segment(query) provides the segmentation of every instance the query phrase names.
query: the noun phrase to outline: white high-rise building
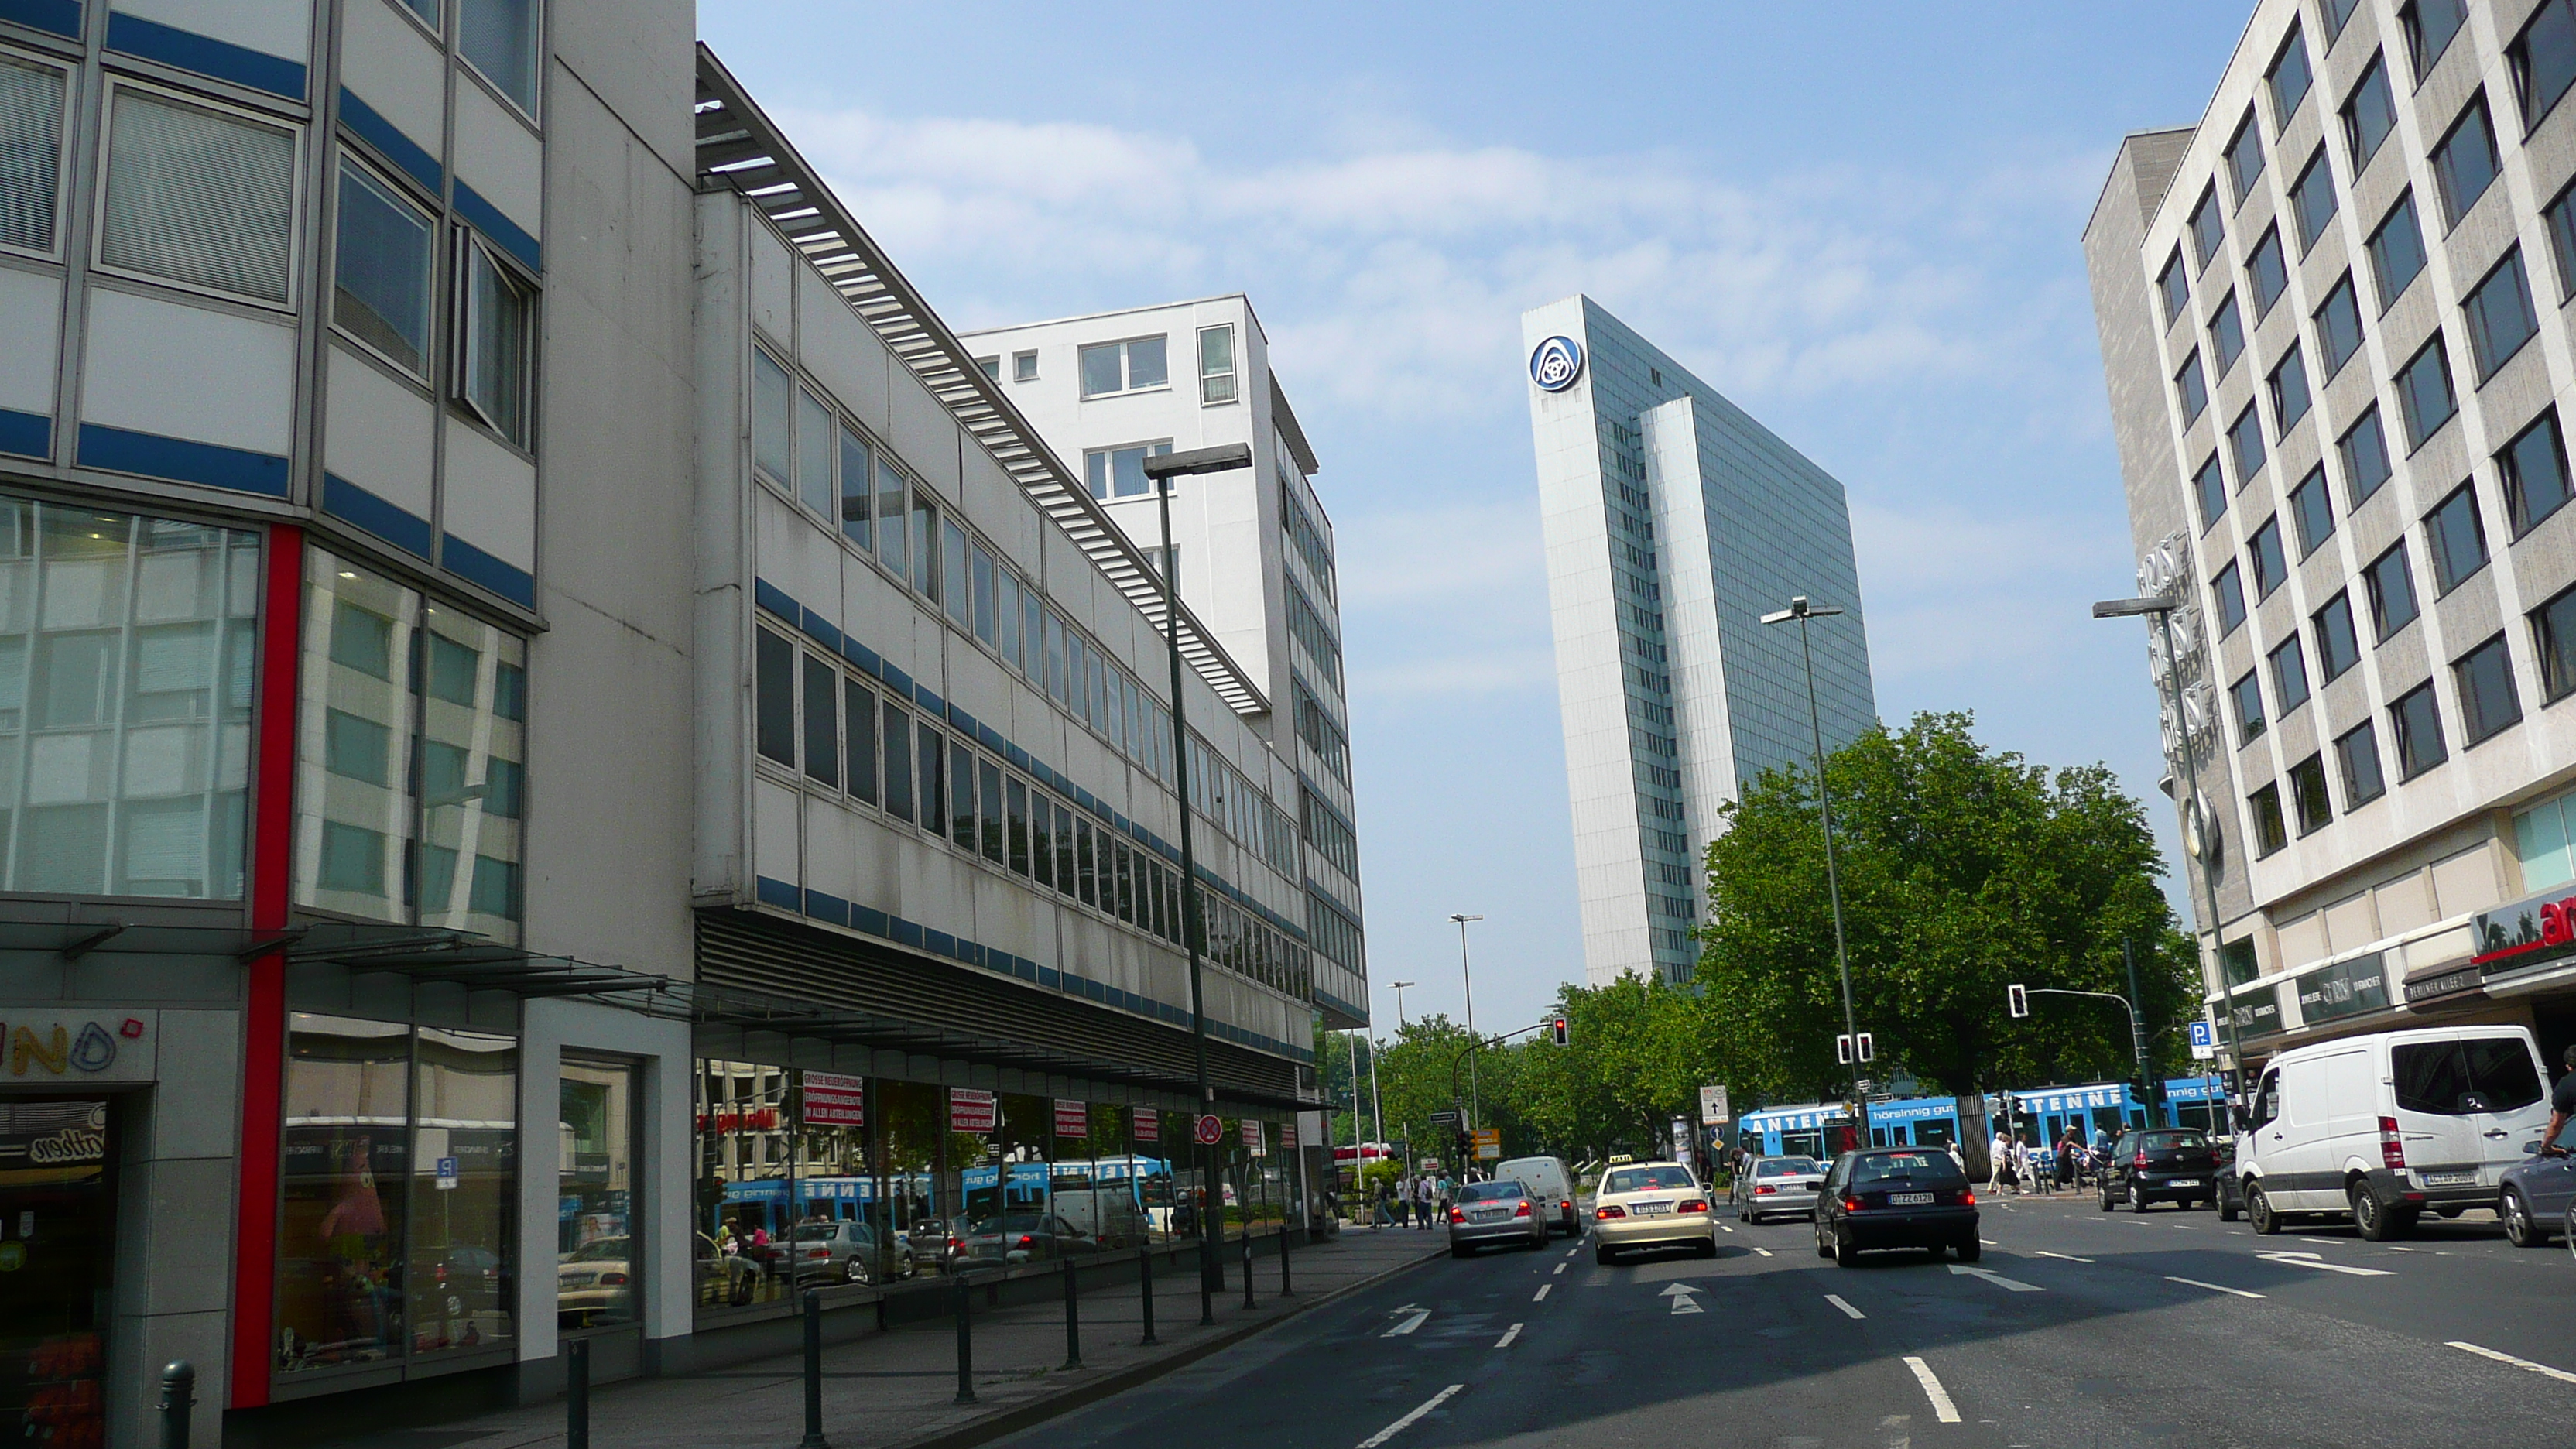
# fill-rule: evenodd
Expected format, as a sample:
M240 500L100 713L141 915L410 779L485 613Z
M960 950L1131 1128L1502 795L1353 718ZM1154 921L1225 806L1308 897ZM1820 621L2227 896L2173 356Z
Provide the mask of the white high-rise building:
M1226 701L1298 774L1296 812L1315 1000L1331 1029L1355 1028L1368 1020L1353 796L1331 523L1311 483L1317 460L1268 362L1267 339L1245 295L1228 295L960 335L985 372L1068 465L1079 460L1093 498L1134 544L1163 567L1165 544L1154 491L1141 467L1149 454L1243 442L1252 450L1252 468L1190 477L1173 490L1170 543L1183 603L1264 692ZM1202 794L1193 802L1214 814L1228 803Z
M1842 484L1586 297L1578 295L1524 313L1523 323L1566 748L1587 980L1596 987L1633 972L1687 982L1696 966L1703 861L1725 805L1766 768L1809 765L1813 741L1801 644L1793 630L1758 623L1799 595L1846 612L1811 624L1815 696L1828 750L1861 735L1876 719L1848 513Z

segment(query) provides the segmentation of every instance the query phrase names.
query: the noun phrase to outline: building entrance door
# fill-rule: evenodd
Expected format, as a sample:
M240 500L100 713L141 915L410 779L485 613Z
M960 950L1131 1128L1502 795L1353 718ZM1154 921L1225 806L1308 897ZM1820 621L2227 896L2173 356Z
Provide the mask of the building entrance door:
M45 1445L49 1449L96 1449L104 1443L103 1365L113 1253L113 1189L110 1177L109 1104L103 1099L19 1099L0 1099L0 1440Z

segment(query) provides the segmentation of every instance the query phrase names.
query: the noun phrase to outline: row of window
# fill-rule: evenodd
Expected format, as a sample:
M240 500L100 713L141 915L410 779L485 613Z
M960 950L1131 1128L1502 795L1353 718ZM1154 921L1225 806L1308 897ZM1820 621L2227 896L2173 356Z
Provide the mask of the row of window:
M1287 623L1289 633L1306 651L1330 686L1338 692L1344 688L1340 647L1331 626L1293 578L1283 574L1285 586Z
M1346 786L1351 783L1348 738L1340 724L1303 681L1291 671L1294 725L1298 738L1321 759L1328 770Z
M1082 397L1088 398L1169 387L1167 334L1079 346L1078 371ZM1231 323L1197 329L1200 396L1204 406L1234 402L1239 394ZM1011 370L1013 383L1033 382L1040 378L1039 353L1033 349L1013 353ZM994 383L1002 380L1002 365L999 355L976 358L976 364Z
M1289 542L1304 562L1310 574L1330 599L1337 591L1331 542L1304 505L1283 467L1279 480L1281 516Z
M1282 875L1294 880L1299 874L1295 825L1270 797L1194 734L1188 751L1191 765L1191 801L1194 809Z
M760 755L825 787L945 838L959 850L1172 943L1183 944L1181 876L1144 847L1041 788L926 716L919 715L822 656L799 649L784 635L764 627L755 630L755 744ZM1201 892L1209 926L1205 948L1218 962L1283 991L1304 992L1305 967L1294 943L1226 901Z
M1361 927L1320 891L1309 890L1308 931L1314 951L1353 973L1364 976L1364 941Z
M1300 783L1301 833L1307 844L1354 882L1359 878L1355 828L1310 787Z

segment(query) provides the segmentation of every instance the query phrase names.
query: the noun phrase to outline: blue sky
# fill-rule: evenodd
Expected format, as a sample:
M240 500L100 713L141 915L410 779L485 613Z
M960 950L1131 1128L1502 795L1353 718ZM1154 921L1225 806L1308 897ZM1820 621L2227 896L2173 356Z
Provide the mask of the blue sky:
M2054 765L2108 760L2143 797L2159 771L2141 632L2088 619L2090 600L2132 592L2130 549L2079 237L2122 133L2195 121L2244 25L2249 3L1748 6L879 6L701 0L700 29L906 270L959 329L1243 290L1263 318L1279 373L1324 466L1315 482L1337 529L1371 966L1382 1030L1393 1027L1397 979L1409 1014L1461 1008L1455 911L1476 912L1477 1021L1490 1030L1528 1023L1582 966L1518 320L1524 308L1585 290L1844 481L1851 501L1881 716L1969 708L1988 742Z

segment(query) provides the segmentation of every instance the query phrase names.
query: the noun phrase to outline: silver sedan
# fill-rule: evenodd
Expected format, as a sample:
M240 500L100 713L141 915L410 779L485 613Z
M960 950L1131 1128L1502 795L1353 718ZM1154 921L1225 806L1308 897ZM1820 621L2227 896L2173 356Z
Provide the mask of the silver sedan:
M1449 1214L1449 1244L1453 1257L1464 1258L1485 1245L1545 1248L1549 1217L1518 1181L1504 1180L1464 1184Z
M1737 1196L1739 1219L1753 1224L1768 1216L1812 1217L1825 1168L1814 1159L1803 1155L1758 1158L1746 1165Z

